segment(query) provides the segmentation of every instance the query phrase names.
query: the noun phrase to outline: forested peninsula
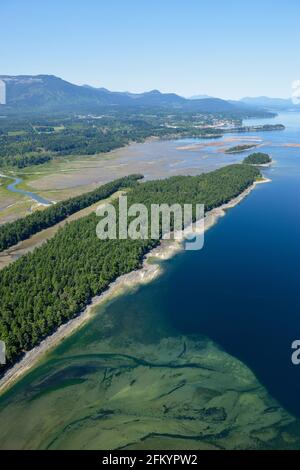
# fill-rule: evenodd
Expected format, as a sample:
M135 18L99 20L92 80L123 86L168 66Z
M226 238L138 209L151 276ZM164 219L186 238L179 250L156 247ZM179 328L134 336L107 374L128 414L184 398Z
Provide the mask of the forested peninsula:
M255 152L246 157L243 161L244 164L257 165L267 165L271 163L272 161L271 157L268 154L260 152Z
M0 272L0 339L6 342L7 365L2 367L2 372L17 361L24 353L40 343L46 337L55 331L60 325L77 316L90 302L92 298L107 289L110 283L121 275L139 268L146 253L158 244L160 240L99 240L96 235L96 227L99 219L94 213L68 224L53 237L31 253L25 255ZM235 164L198 176L176 176L163 180L134 184L128 191L128 203L143 203L148 207L153 203L205 204L205 212L230 201L252 185L261 176L258 169L250 165Z

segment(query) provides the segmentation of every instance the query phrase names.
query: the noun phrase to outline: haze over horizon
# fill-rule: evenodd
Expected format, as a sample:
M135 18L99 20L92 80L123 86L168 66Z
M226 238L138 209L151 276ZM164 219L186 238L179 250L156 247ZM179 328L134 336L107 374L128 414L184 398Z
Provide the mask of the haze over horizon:
M291 0L283 5L276 5L270 0L262 2L253 0L248 8L236 0L214 2L190 0L184 3L178 0L154 1L148 4L134 0L125 3L120 0L112 0L108 3L91 0L63 1L53 0L49 3L32 0L25 2L18 0L3 0L1 7L0 53L1 59L1 74L14 75L52 74L76 84L87 84L119 91L141 92L156 89L165 92L173 92L186 97L200 94L229 99L237 99L247 96L265 96L287 98L291 97L291 83L300 78L300 65L295 59L300 38L298 23L300 5L298 1ZM253 81L253 70L257 71L257 78Z

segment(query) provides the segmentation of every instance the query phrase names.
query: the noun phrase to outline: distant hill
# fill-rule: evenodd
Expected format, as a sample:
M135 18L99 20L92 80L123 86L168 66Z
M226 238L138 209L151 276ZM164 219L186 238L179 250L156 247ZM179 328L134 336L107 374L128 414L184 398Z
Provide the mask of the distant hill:
M261 97L245 97L240 101L248 106L250 106L257 107L266 109L277 110L283 110L288 109L297 108L297 105L294 104L291 99L274 98L263 96L259 96Z
M181 110L189 112L212 113L227 113L234 114L240 112L259 115L259 110L253 111L253 107L247 107L245 103L231 102L216 98L186 99L174 93L162 93L156 90L138 94L127 92L113 92L103 88L95 88L88 85L79 86L52 75L38 75L34 76L26 75L15 76L1 75L0 79L5 83L6 91L6 105L0 105L0 110L4 109L19 112L66 112L70 111L77 112L98 112L117 109L136 110L140 111L146 108L151 108L172 110Z

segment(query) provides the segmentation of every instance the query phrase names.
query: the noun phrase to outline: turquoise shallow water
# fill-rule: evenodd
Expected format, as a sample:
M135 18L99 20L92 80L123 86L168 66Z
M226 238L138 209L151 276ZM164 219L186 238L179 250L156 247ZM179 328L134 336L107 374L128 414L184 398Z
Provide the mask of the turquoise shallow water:
M150 367L142 361L152 361L154 356L153 345L161 345L168 338L180 338L207 337L231 355L239 359L250 368L273 397L294 416L300 417L300 366L294 366L291 361L291 342L300 337L300 248L300 148L282 145L300 143L300 114L280 115L276 120L287 125L286 131L256 134L265 141L262 150L271 154L275 162L272 167L262 170L265 176L272 179L272 183L259 185L240 205L231 210L206 234L204 248L200 251L183 252L162 264L165 273L153 282L120 296L105 306L100 307L97 314L85 327L64 342L44 359L43 363L37 367L4 396L0 402L0 419L7 419L7 409L12 406L18 410L18 417L10 429L11 443L28 416L48 420L56 408L61 423L42 435L38 444L33 444L30 434L21 444L26 447L54 445L49 436L62 433L71 423L66 411L77 408L72 398L79 397L87 408L93 408L96 402L98 359L105 357L107 374L118 366L120 377L124 380L117 353L127 354L127 360L132 360L133 349L138 368ZM112 410L112 405L106 397L106 410ZM82 426L81 437L87 433L87 427ZM62 395L67 386L72 393ZM65 414L59 408L63 399ZM93 382L86 381L91 374Z

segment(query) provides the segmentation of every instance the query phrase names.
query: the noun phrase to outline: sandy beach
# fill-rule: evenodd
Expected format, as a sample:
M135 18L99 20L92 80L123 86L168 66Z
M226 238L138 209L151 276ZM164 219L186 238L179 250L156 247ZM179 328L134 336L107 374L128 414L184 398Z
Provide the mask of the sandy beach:
M128 288L140 285L151 281L161 274L162 270L159 264L155 264L155 259L158 260L168 259L183 249L183 245L180 241L168 240L162 240L159 246L150 251L145 257L141 268L121 276L111 283L108 289L99 296L95 296L87 307L74 318L62 325L50 336L45 339L37 346L25 354L23 358L7 371L0 380L0 393L2 393L11 386L27 372L37 364L47 352L56 346L65 338L70 335L89 320L95 311L96 307L117 295L119 295ZM227 203L213 209L206 213L203 226L205 231L209 229L216 224L219 218L224 216L227 210L237 205L259 184L271 181L272 180L264 178L257 181L238 196Z
M242 136L238 137L229 137L219 141L213 142L208 142L194 143L186 145L176 147L176 150L189 150L193 151L201 149L207 147L221 147L226 148L226 144L236 142L246 143L249 142L249 144L253 144L253 146L262 142L263 142L263 140L254 136Z

